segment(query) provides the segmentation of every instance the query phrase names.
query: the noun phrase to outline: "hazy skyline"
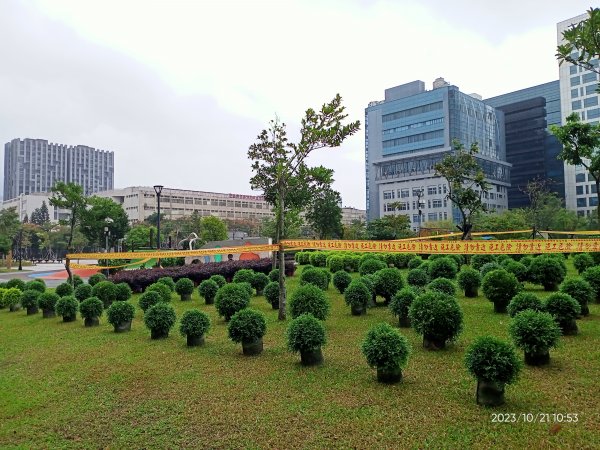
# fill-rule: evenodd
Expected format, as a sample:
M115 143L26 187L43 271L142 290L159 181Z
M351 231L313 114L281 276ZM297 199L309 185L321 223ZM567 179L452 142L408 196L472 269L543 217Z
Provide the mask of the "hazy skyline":
M290 139L296 139L300 118L308 107L317 108L340 92L351 120L361 120L361 131L337 149L316 151L309 163L322 164L335 170L335 188L341 192L344 205L364 208L364 110L369 101L383 99L384 89L420 78L430 90L432 81L440 75L466 93L477 92L485 98L559 79L556 58L556 23L586 12L590 4L577 0L555 6L541 1L478 2L433 0L413 1L188 1L7 1L0 2L0 55L4 64L0 73L0 143L16 138L39 138L70 145L81 144L115 152L115 187L162 184L168 187L220 192L249 193L250 163L245 157L248 147L276 114L287 124Z

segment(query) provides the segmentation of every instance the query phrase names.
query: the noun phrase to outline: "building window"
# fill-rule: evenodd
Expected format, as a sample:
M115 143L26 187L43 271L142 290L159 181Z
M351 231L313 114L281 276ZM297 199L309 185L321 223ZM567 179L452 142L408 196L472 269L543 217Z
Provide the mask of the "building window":
M580 77L578 76L574 77L573 76L570 80L570 86L576 86L580 84Z
M586 181L586 177L584 173L580 173L576 174L576 181L577 183L584 182Z
M442 206L442 200L440 199L434 199L432 202L433 209L434 208L441 208Z
M577 70L578 66L572 65L569 68L570 71L570 75L573 75L577 73Z
M422 188L413 188L412 191L412 195L415 197L419 197L417 196L422 195Z
M403 198L408 198L410 195L410 190L408 189L402 189L400 192L400 197Z
M587 95L596 94L597 85L589 85L585 87L585 94Z
M427 195L437 195L437 186L428 186L427 189Z
M596 197L590 197L589 200L589 207L598 206L598 198Z
M598 97L596 96L595 96L588 98L584 99L584 107L598 106Z
M583 187L581 184L580 186L576 186L576 195L583 195Z
M572 110L576 110L581 109L581 100L577 100L572 102Z
M428 221L436 221L437 219L437 213L428 213Z
M590 185L590 193L593 194L597 194L597 187L594 183L593 185Z
M383 199L386 200L394 199L395 198L394 193L394 191L384 191L383 194Z
M391 114L387 114L382 116L382 120L384 123L402 118L424 113L431 111L438 110L442 109L443 105L443 101L430 104L416 107L396 112Z
M419 215L417 214L413 214L413 222L418 223L419 223Z
M585 83L589 83L597 80L597 74L594 72L589 72L591 73L586 73L582 75L582 81L585 85Z
M587 111L587 119L594 119L600 117L600 108L595 108L597 109L592 109Z
M578 208L583 207L587 207L587 199L584 197L580 198L577 198L577 206Z

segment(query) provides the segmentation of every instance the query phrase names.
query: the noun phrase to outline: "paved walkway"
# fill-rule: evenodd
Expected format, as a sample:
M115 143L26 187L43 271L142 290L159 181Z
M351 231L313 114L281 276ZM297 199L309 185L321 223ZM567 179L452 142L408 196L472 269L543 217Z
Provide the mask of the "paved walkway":
M33 279L47 276L58 275L62 272L66 273L64 263L39 263L32 266L24 266L22 271L15 270L14 272L0 273L0 282L4 282L14 278L17 278L29 281ZM57 277L54 279L43 278L48 287L55 287L65 281ZM92 264L96 264L96 260L90 261L85 261L81 260L79 263L84 264L88 263Z

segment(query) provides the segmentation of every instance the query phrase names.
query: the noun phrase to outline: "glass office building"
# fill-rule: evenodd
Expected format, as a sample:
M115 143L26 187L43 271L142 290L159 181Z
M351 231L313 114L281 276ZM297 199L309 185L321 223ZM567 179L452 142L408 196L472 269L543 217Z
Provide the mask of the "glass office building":
M458 218L458 212L453 210L451 203L446 199L447 187L445 180L435 174L434 166L451 148L452 141L456 139L467 147L474 143L479 144L478 160L492 186L484 201L491 210L507 209L507 189L510 185L510 164L506 163L503 114L485 103L475 94L469 95L462 93L458 87L448 84L442 78L435 80L432 90L426 90L424 82L419 80L385 90L385 100L371 102L365 110L365 159L367 220L372 220L388 214L404 214L410 217L413 230L428 222Z
M559 142L549 131L549 126L554 124L561 125L561 112L559 80L505 94L485 100L485 103L504 112L505 128L506 160L512 165L511 172L511 185L508 189L508 208L521 208L529 206L529 199L524 191L528 182L537 178L548 180L549 189L563 199L565 198L564 163L557 158L562 148Z

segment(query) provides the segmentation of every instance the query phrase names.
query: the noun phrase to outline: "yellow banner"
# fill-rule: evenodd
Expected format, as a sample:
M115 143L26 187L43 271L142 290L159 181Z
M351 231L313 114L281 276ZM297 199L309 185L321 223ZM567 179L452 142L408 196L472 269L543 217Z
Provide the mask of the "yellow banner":
M267 244L263 245L253 245L234 247L228 247L208 249L188 250L161 251L137 253L118 252L108 253L84 253L68 254L67 259L120 259L145 258L169 258L176 257L199 256L223 254L234 254L250 252L260 252L277 251L279 245L272 245Z
M587 239L583 240L565 239L552 239L550 240L501 240L483 241L479 240L461 241L357 241L335 240L286 240L282 242L286 247L338 251L369 252L414 253L433 254L528 254L549 253L600 252L600 239Z
M600 231L539 231L539 233L557 234L570 235L600 235Z

